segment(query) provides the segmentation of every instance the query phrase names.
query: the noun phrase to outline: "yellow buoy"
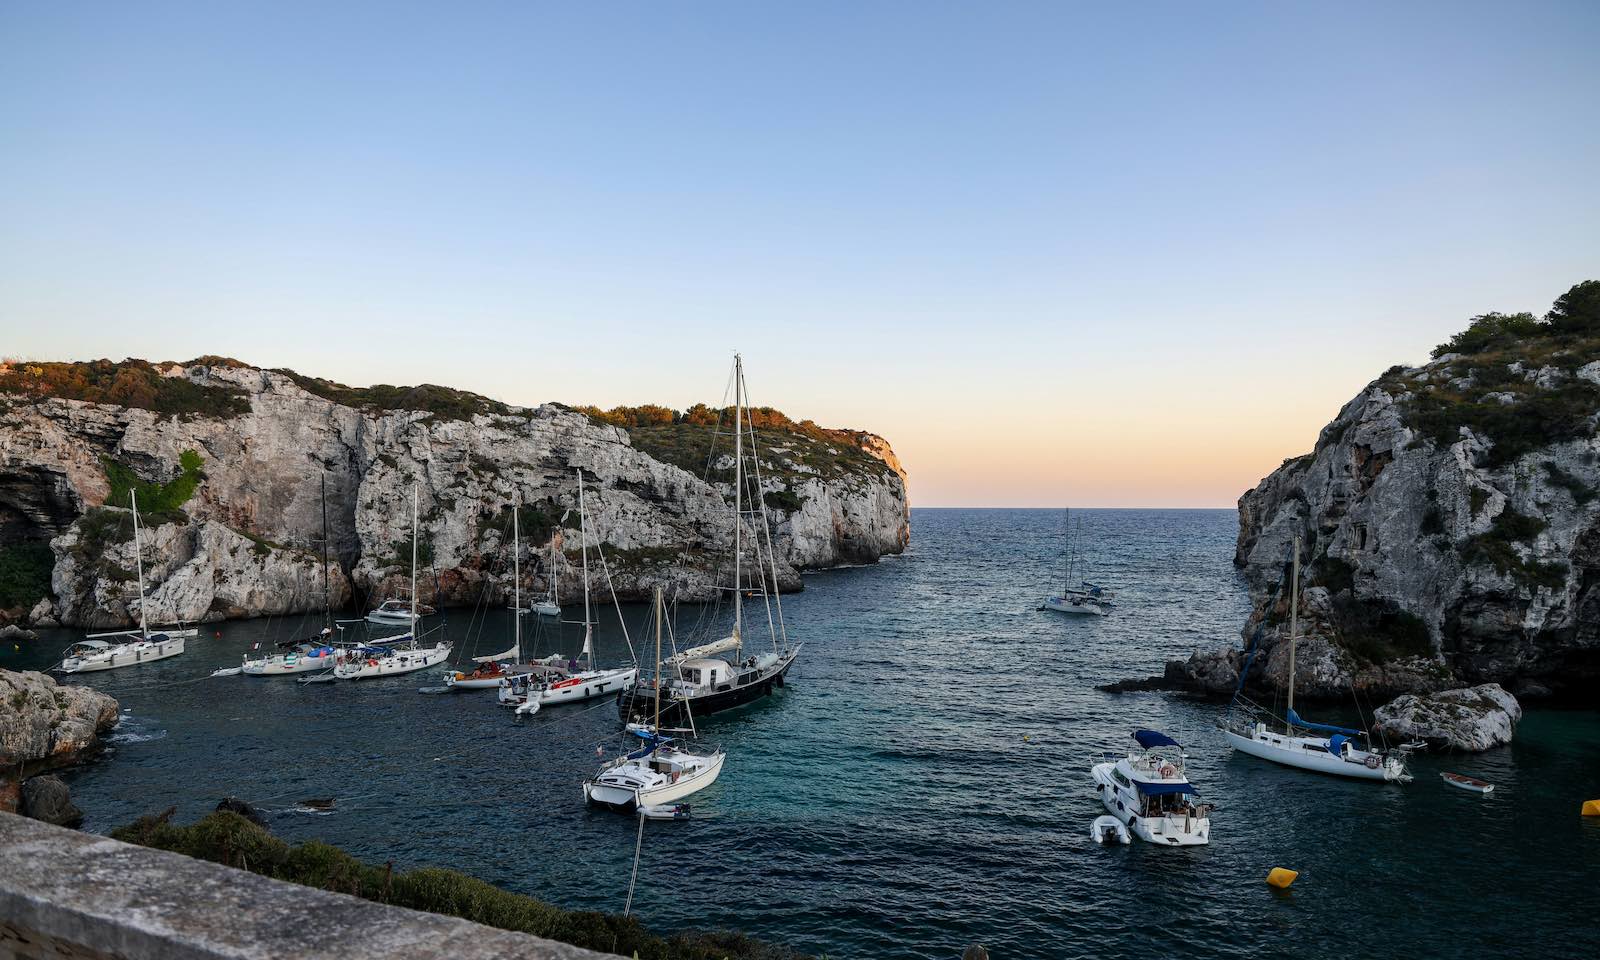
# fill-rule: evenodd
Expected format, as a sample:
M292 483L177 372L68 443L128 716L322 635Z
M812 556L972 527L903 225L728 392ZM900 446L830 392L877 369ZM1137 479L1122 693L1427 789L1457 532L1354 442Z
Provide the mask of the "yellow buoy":
M1584 802L1582 809L1582 815L1600 817L1600 800L1589 800Z
M1272 868L1267 877L1267 882L1274 887L1281 889L1287 889L1298 876L1298 872L1282 868Z

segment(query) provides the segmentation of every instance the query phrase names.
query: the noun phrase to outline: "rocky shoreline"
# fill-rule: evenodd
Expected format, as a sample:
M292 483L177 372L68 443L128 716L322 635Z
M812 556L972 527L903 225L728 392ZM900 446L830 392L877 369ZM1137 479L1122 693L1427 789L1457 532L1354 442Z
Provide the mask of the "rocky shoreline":
M116 699L88 687L58 684L47 674L30 671L19 672L0 669L0 810L33 814L54 811L38 818L65 825L81 818L67 799L65 785L48 773L81 763L93 757L102 746L102 737L116 727L120 717Z
M153 622L202 622L309 611L322 605L321 531L326 490L330 586L335 607L393 596L408 579L412 485L419 487L425 596L439 606L509 598L510 508L522 502L524 596L542 594L553 579L564 597L578 591L576 470L586 477L591 536L604 544L612 579L623 598L644 598L657 584L683 599L711 599L724 572L716 566L732 533L725 498L732 490L715 462L709 482L700 475L716 428L716 412L700 407L683 414L643 407L649 417L552 405L524 409L436 386L356 388L216 357L184 363L0 364L0 544L48 545L48 577L38 597L10 606L0 620L104 629L133 624L140 604L130 586L133 564L127 490L137 487L146 533L147 614ZM800 571L873 561L904 549L910 538L905 473L884 439L859 431L828 430L766 410L760 412L763 505L772 524L779 588L801 589Z

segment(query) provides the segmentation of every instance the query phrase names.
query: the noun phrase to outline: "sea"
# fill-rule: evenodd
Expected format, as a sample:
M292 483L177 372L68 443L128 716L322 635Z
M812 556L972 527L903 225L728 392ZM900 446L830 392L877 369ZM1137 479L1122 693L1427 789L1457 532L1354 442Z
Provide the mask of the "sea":
M1238 640L1250 603L1231 560L1238 518L1234 510L1076 510L1077 575L1116 590L1114 613L1079 619L1037 609L1065 578L1062 513L1042 510L914 509L910 549L877 564L808 574L804 591L781 598L784 629L803 649L784 689L762 703L702 722L701 735L729 751L720 781L693 798L690 820L645 823L631 909L653 931L732 929L826 958L954 959L975 942L998 958L1487 957L1593 956L1600 871L1600 818L1580 818L1581 801L1600 797L1600 714L1529 709L1511 746L1475 755L1416 755L1411 784L1382 786L1287 769L1232 752L1214 727L1227 705L1170 692L1104 693L1096 685L1159 673L1166 660ZM209 624L181 658L79 678L117 697L124 716L104 760L67 774L88 831L102 832L172 806L186 823L233 795L257 805L285 840L323 839L369 861L448 867L567 908L622 911L634 863L637 820L585 807L580 783L625 744L612 701L549 708L519 721L487 691L443 695L430 674L331 684L208 675L260 644L310 633L314 617ZM1093 844L1089 823L1102 812L1088 771L1104 752L1126 749L1136 728L1159 729L1185 744L1191 781L1215 808L1210 845L1183 849ZM650 661L646 605L599 605L598 662ZM511 612L480 607L429 618L467 657L509 647ZM582 610L568 605L564 622L524 620L535 653L578 653ZM62 630L0 652L5 668L45 668L80 634ZM727 631L729 609L677 606L674 633L680 645ZM1442 783L1447 769L1493 782L1486 798ZM766 609L754 605L747 635L754 650L766 642ZM1373 705L1351 702L1310 711L1352 721ZM1287 891L1264 882L1274 866L1299 871ZM333 797L330 811L302 801Z

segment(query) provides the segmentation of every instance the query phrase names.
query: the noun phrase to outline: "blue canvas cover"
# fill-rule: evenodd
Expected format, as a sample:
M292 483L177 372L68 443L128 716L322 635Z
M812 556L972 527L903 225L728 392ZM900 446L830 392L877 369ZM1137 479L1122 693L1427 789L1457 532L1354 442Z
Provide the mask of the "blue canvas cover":
M1331 725L1309 722L1300 718L1294 710L1290 709L1286 718L1289 724L1313 730L1335 734L1341 734L1347 737L1360 737L1363 733L1352 729Z
M1327 748L1329 753L1337 757L1342 757L1342 751L1345 744L1349 742L1349 738L1343 735L1337 734L1330 737Z
M1142 781L1134 780L1135 785L1139 793L1149 796L1155 796L1175 794L1187 794L1198 795L1198 791L1190 783L1147 783Z
M1147 730L1136 730L1132 737L1143 747L1147 749L1159 746L1165 746L1182 747L1179 743L1166 735L1157 731Z

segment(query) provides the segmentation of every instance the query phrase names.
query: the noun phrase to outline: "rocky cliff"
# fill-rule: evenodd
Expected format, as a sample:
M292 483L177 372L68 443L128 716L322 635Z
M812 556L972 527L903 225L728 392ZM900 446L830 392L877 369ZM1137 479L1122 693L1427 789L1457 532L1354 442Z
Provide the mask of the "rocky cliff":
M0 669L0 810L16 811L22 782L36 773L74 764L100 746L100 737L114 729L119 720L117 700L85 686L59 685L47 674L29 671L17 672Z
M713 596L731 535L731 455L711 453L718 411L686 417L668 411L631 430L612 413L549 404L530 410L435 386L353 388L215 357L185 363L10 364L0 367L0 546L50 542L48 604L11 589L14 616L99 627L137 619L129 511L129 490L137 490L146 536L147 613L153 621L205 620L311 610L321 603L320 541L325 495L334 601L390 594L407 579L412 486L419 488L425 597L450 605L509 595L510 504L522 502L524 591L541 594L552 576L565 597L578 590L576 470L585 476L591 543L603 543L613 579L623 596L642 597L658 583L688 598ZM766 410L758 422L764 506L773 529L779 583L794 590L804 569L870 561L903 550L910 536L904 475L884 440L866 433L822 429Z
M1255 608L1243 631L1244 648L1205 652L1169 667L1168 676L1213 692L1232 692L1247 648L1257 647L1251 681L1281 691L1287 672L1288 574L1293 538L1303 540L1302 639L1297 656L1297 690L1307 696L1344 697L1353 686L1376 698L1495 681L1521 695L1590 699L1600 672L1600 445L1594 430L1600 415L1600 282L1575 286L1542 321L1527 314L1485 314L1420 367L1393 367L1352 399L1322 431L1312 452L1288 461L1239 499L1240 526L1235 559L1248 581Z

